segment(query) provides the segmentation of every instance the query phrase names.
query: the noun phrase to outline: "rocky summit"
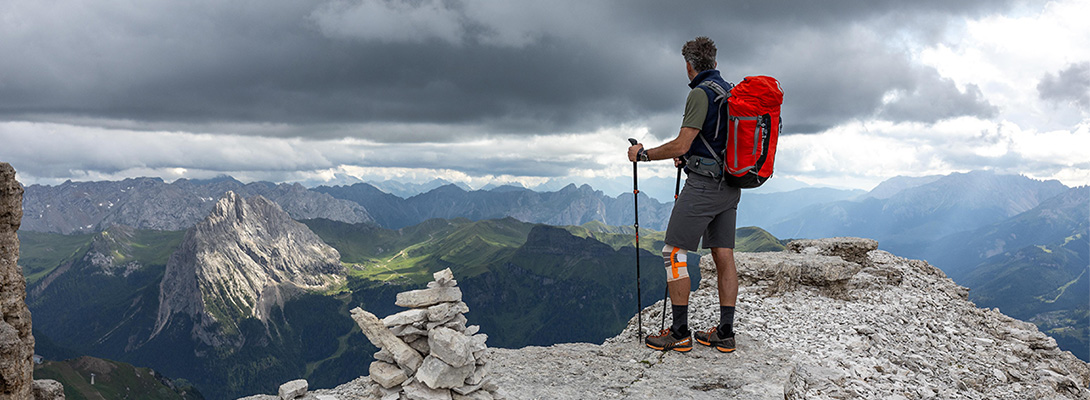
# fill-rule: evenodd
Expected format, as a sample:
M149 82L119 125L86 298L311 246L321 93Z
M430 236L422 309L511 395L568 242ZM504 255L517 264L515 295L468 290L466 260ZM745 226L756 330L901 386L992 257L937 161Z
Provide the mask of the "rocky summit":
M902 258L877 249L876 241L851 238L793 241L783 253L737 253L740 288L736 326L738 350L727 355L699 345L689 353L652 351L637 341L636 317L621 334L600 344L574 343L516 349L489 349L486 355L497 395L511 399L666 398L705 399L1090 399L1090 365L1057 348L1056 343L1031 324L1011 318L993 309L979 309L967 299L968 290L956 284L927 262ZM704 330L718 322L718 299L714 279L705 279L690 300L690 327ZM364 377L331 390L307 394L313 398L375 398L372 378ZM662 303L643 309L643 336L659 329L663 311ZM700 267L705 277L715 276L715 269L709 257L703 257Z
M635 317L624 332L601 345L572 344L493 351L495 381L511 398L530 399L622 398L859 399L1090 399L1090 367L1069 353L1058 350L1056 343L1031 324L1009 318L996 310L980 309L966 299L968 290L955 284L938 269L923 261L901 258L879 249L873 240L840 238L792 242L783 253L737 253L740 290L735 326L739 350L727 355L699 345L689 354L651 351L637 342ZM690 327L705 330L718 322L718 300L714 279L705 279L690 300ZM662 303L643 310L644 335L658 329L662 313ZM700 264L703 276L714 276L715 268L708 256Z
M251 317L265 322L273 306L283 306L285 299L300 289L319 290L344 282L339 253L325 243L305 226L295 221L276 204L260 196L245 199L232 192L227 192L207 218L188 231L181 245L168 261L160 289L160 306L153 336L163 330L180 313L197 322L193 332L204 344L216 346L227 344L237 321Z

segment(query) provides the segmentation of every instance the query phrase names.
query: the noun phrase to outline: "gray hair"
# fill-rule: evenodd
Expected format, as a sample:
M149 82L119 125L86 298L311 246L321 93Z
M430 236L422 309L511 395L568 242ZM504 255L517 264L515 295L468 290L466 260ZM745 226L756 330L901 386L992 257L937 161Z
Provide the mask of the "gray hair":
M714 69L716 65L715 56L716 58L716 48L714 42L709 38L705 36L700 36L692 40L685 43L682 48L682 54L685 59L693 68L697 72Z

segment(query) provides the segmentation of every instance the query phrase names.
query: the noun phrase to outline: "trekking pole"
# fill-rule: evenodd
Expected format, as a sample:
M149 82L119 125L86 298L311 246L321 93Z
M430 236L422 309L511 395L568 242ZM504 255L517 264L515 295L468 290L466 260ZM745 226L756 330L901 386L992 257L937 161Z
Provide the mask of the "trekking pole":
M636 271L637 295L637 311L639 327L637 333L638 343L642 342L642 308L640 288L639 232L638 213L638 193L637 162L633 160L634 205L634 225L635 233ZM629 137L629 141L633 146L638 144L637 140Z
M663 310L661 314L660 330L665 330L665 321L666 305L669 298L669 294L668 283L664 293ZM674 198L675 202L675 206L679 196L680 188L680 183L682 171L684 167L684 163L677 166L677 177L675 185L675 194Z

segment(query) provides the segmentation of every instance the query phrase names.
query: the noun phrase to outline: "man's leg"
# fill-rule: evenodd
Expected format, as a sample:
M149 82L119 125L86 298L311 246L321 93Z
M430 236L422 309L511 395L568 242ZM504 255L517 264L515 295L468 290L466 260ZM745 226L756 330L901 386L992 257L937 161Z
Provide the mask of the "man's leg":
M720 305L724 306L735 307L738 293L738 280L735 261L732 248L712 248L712 253L714 263L715 263L718 277L717 284Z
M685 250L666 245L663 249L663 254L667 283L668 292L671 299L673 315L673 321L670 329L664 330L658 334L649 336L644 340L647 346L657 350L674 350L683 352L690 351L692 347L691 333L687 325L687 316L690 282L687 271L687 255Z
M687 322L687 313L691 282L687 270L687 251L667 244L663 249L664 265L666 269L667 286L672 308L673 321L671 327L672 331L684 334L688 331Z
M733 329L734 315L738 292L738 279L733 252L732 248L712 248L712 254L717 272L717 285L720 307L720 323L716 328L716 333L721 339L716 345L717 349L724 352L732 352L735 348L734 333Z

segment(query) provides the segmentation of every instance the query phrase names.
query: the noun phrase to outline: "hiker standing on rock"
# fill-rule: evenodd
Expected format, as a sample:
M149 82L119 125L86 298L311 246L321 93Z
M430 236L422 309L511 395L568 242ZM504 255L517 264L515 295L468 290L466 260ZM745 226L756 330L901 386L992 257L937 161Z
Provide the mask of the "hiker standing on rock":
M632 162L673 159L678 168L684 163L687 177L684 187L675 202L666 233L665 246L662 250L666 271L668 291L672 306L673 321L670 327L645 339L647 347L658 350L691 351L693 335L700 343L724 352L735 351L733 324L738 288L738 282L733 251L735 246L736 216L741 190L723 183L724 168L715 155L723 153L728 135L717 127L719 120L714 100L716 95L710 85L718 85L718 89L729 91L733 86L722 79L715 60L716 48L712 40L703 36L687 42L682 48L691 89L687 98L682 126L677 137L658 147L645 150L641 143L628 148L628 158ZM688 304L691 285L687 270L687 251L697 251L702 236L704 248L710 248L717 272L720 309L720 324L705 331L691 333L687 324Z

